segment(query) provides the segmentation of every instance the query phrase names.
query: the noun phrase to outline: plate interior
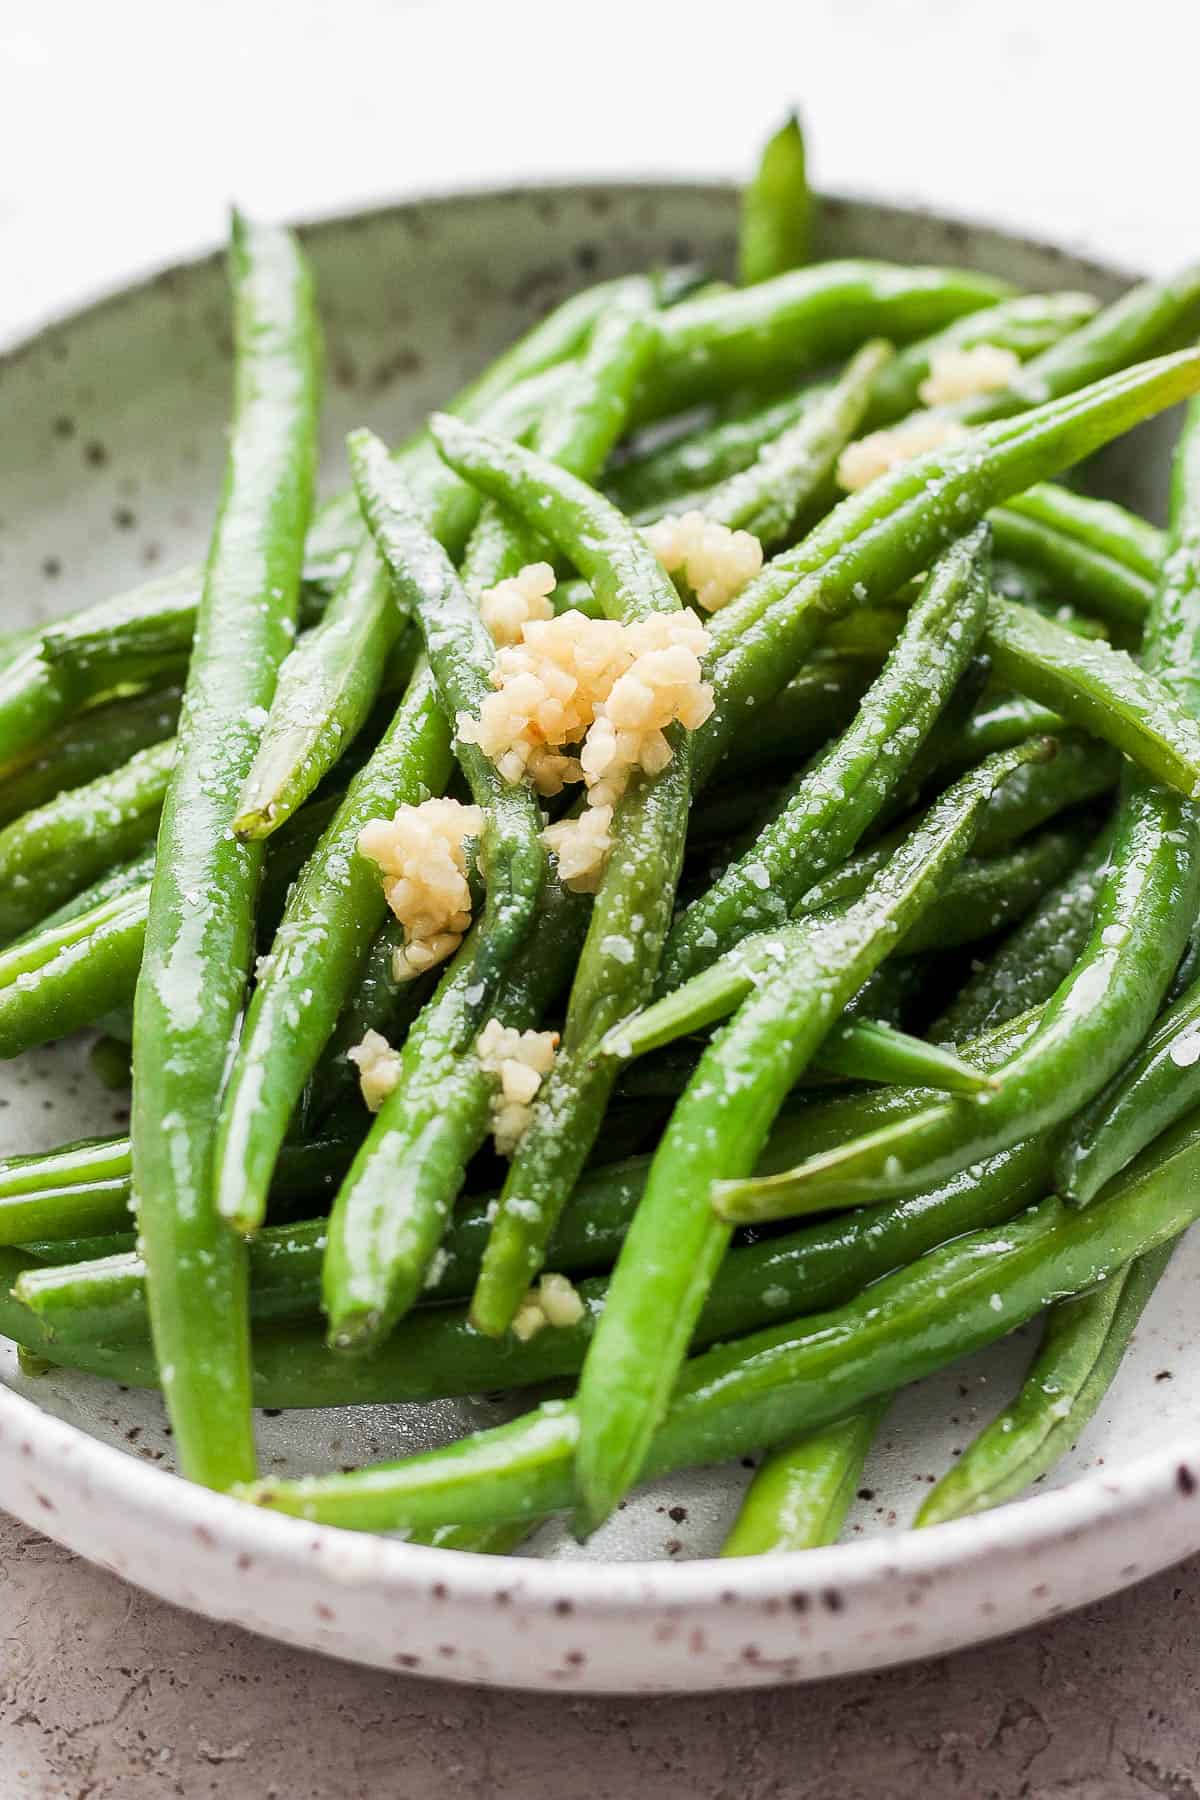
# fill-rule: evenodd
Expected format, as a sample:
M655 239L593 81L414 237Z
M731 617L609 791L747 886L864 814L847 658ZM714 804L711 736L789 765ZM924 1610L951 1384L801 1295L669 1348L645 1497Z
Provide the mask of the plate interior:
M216 258L168 274L53 327L0 363L0 630L41 621L202 555L221 472L230 377L224 275ZM406 206L315 227L309 234L328 341L322 487L333 492L344 483L343 438L363 422L396 440L531 321L574 287L626 269L693 257L720 271L731 262L735 209L728 189L644 186L552 190ZM904 1393L895 1405L868 1466L848 1528L851 1539L904 1529L931 1482L1011 1392L1037 1338L1032 1328ZM1060 1485L1097 1466L1120 1467L1196 1426L1200 1354L1193 1329L1200 1241L1177 1252L1101 1413L1046 1485ZM1121 285L1114 273L992 231L845 200L825 205L826 252L973 263L1032 287L1087 286L1107 297ZM681 1475L641 1491L584 1547L552 1524L531 1539L526 1554L563 1559L690 1559L715 1553L748 1473L742 1465ZM402 1454L507 1416L506 1403L482 1399L417 1408L401 1406L259 1417L263 1467L280 1472L322 1470ZM128 1109L90 1074L84 1036L0 1066L0 1155L126 1126ZM0 1339L0 1380L59 1417L134 1456L171 1468L173 1451L158 1398L67 1373L25 1377L10 1346ZM1157 421L1096 462L1099 489L1161 516L1171 426Z

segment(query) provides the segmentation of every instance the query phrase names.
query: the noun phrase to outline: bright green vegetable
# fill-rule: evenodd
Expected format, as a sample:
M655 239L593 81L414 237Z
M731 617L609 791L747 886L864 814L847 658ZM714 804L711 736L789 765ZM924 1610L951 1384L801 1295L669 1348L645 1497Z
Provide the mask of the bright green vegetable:
M804 137L798 116L793 112L764 146L755 175L742 197L739 239L739 278L744 286L769 279L810 261L813 201L808 185Z
M847 1003L929 903L970 846L980 809L1009 772L1040 750L1038 746L1020 746L995 757L953 787L853 906L823 925L815 921L806 944L749 998L707 1049L659 1144L644 1197L614 1271L608 1300L581 1376L577 1402L581 1430L576 1467L583 1519L594 1528L637 1478L653 1431L662 1416L702 1303L731 1236L711 1208L708 1191L713 1180L754 1166L785 1096Z
M453 724L461 714L477 716L490 685L495 648L476 608L443 550L422 526L382 443L367 431L352 433L349 443L352 470L366 518L397 593L416 612L445 717ZM487 897L483 928L476 938L475 999L465 1000L467 1027L485 1017L497 985L530 928L547 869L535 797L524 784L509 784L477 746L457 741L456 752L477 804L485 810L484 851L487 871Z
M773 1554L783 1550L804 1550L836 1541L850 1506L868 1454L887 1406L886 1395L826 1426L770 1451L754 1476L720 1554L724 1557Z
M379 868L357 852L358 835L371 818L392 815L400 805L415 805L443 789L452 765L450 735L428 665L422 657L399 711L376 751L355 778L292 890L265 964L261 965L239 1045L223 1094L215 1160L215 1190L219 1213L240 1233L251 1233L261 1224L275 1160L302 1092L387 911Z
M35 926L44 915L119 863L132 857L153 839L175 755L175 740L169 739L139 751L118 769L61 794L0 830L0 938L11 939Z
M987 532L980 529L951 548L935 567L878 677L846 732L792 784L780 809L749 846L674 923L665 949L656 989L660 996L679 986L752 932L785 919L812 884L852 853L862 835L904 775L959 680L981 634L988 609Z
M647 1478L699 1463L723 1461L813 1430L1010 1333L1053 1300L1079 1291L1179 1235L1200 1213L1200 1127L1193 1121L1173 1132L1088 1210L1071 1210L1052 1198L1004 1225L960 1236L833 1311L776 1326L706 1352L687 1364L643 1467ZM421 1529L437 1523L479 1524L544 1516L578 1504L578 1405L552 1400L515 1421L440 1449L348 1474L265 1481L241 1491L245 1497L297 1516L362 1530Z
M164 688L90 709L59 727L31 751L22 765L5 775L0 790L0 826L36 809L44 806L66 790L74 789L117 770L135 754L173 735L177 721L180 695L178 688Z
M1165 1243L1112 1275L1097 1289L1051 1307L1041 1345L1017 1396L976 1438L923 1502L915 1522L918 1528L980 1512L1014 1498L1050 1469L1074 1445L1112 1384L1131 1335L1169 1261L1175 1244Z
M256 713L269 704L294 619L312 491L316 444L318 337L308 270L290 236L234 218L231 251L235 348L234 420L224 490L207 566L172 778L164 804L135 1009L133 1123L135 1186L145 1253L154 1338L183 1470L199 1482L222 1488L254 1468L245 1249L218 1217L212 1191L217 1107L253 950L253 911L262 858L261 846L240 844L231 833L238 795L257 745Z

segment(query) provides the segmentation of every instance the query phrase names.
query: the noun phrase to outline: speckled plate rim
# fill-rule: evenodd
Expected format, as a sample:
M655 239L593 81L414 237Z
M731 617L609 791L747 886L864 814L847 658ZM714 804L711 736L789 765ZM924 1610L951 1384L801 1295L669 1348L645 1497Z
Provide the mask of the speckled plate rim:
M127 1455L0 1386L0 1506L89 1559L188 1609L345 1659L500 1686L555 1687L594 1692L663 1692L805 1680L935 1654L1018 1629L1096 1599L1200 1550L1200 1433L1142 1455L1115 1474L1090 1473L1056 1490L928 1530L763 1559L598 1564L480 1557L286 1518L199 1487ZM663 190L727 195L733 183L648 173L637 178L561 177L534 184L466 187L317 216L300 227L308 237L382 215L552 193ZM220 256L215 250L107 286L82 304L53 309L0 343L0 363L20 357L49 331L81 320ZM1082 250L950 215L935 216L999 246L1016 240L1091 270L1108 282L1137 277ZM928 208L839 193L834 204L884 206L895 215L928 216ZM446 1642L454 1629L478 1630L483 1619L492 1625L469 1645ZM360 1612L349 1618L336 1609L353 1595ZM194 1558L203 1572L195 1587L185 1573ZM137 1562L120 1546L137 1540ZM599 1655L577 1646L599 1638Z

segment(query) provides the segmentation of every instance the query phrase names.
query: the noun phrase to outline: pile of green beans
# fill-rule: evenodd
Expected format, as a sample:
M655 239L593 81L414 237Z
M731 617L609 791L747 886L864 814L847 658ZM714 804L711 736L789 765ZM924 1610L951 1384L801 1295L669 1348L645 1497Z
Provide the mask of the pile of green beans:
M793 116L771 137L745 195L734 286L694 269L633 272L570 297L396 448L363 429L349 437L352 489L313 514L321 378L317 297L294 237L235 217L230 248L234 393L226 477L207 560L0 644L0 1056L15 1057L77 1029L100 1031L94 1077L133 1084L130 1135L0 1159L0 1328L26 1360L163 1390L184 1475L282 1512L472 1553L508 1554L547 1515L593 1532L642 1479L761 1452L722 1554L764 1555L835 1541L892 1398L902 1386L1047 1314L1020 1388L924 1499L921 1528L1012 1500L1057 1464L1101 1402L1200 1199L1200 353L1200 274L1141 284L1107 308L1085 293L1024 294L975 271L821 259L802 128ZM570 1384L500 1428L377 1468L260 1481L252 1408L425 1402ZM455 798L475 803L444 965L407 980L412 916L378 868L357 847L368 822ZM952 428L942 444L843 496L835 474L848 444L917 413L930 377L984 345L1013 353L1008 384L935 409ZM1058 479L1101 446L1185 401L1166 529ZM629 756L595 868L578 881L549 824L588 819L589 744L555 737L553 704L577 697L594 661L609 686L589 703ZM562 749L564 792L541 792L460 733L510 679L531 695L526 746ZM538 648L567 644L577 660L537 687ZM359 1081L354 1053L371 1032L381 1087ZM517 1046L498 1071L476 1046L483 1029ZM680 563L660 547L699 515ZM725 556L752 575L724 593Z

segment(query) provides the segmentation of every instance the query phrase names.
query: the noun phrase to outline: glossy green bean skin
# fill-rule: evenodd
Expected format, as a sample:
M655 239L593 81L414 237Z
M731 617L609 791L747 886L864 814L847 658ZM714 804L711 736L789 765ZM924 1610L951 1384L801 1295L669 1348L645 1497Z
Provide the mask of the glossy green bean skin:
M361 1042L367 1030L378 1030L394 1047L400 1043L434 989L436 970L414 980L395 978L396 954L404 948L405 932L398 920L389 915L368 948L342 1006L333 1029L307 1081L301 1101L305 1121L318 1120L359 1091L359 1070L346 1053Z
M249 1253L259 1278L259 1305L285 1330L256 1332L256 1397L260 1404L295 1406L429 1399L484 1390L498 1378L515 1388L577 1373L606 1290L603 1279L579 1284L588 1309L578 1326L544 1332L525 1345L510 1337L498 1346L474 1331L464 1310L436 1304L410 1314L371 1359L348 1359L328 1350L306 1318L313 1299L307 1287L320 1221L257 1238ZM1043 1192L1048 1157L1041 1147L1027 1144L986 1165L972 1182L962 1179L898 1206L813 1224L765 1242L735 1248L717 1275L699 1326L698 1342L717 1342L785 1316L843 1303L868 1283L967 1230L978 1230L1013 1217ZM75 1263L55 1275L6 1249L0 1252L0 1270L37 1300L38 1314L0 1293L0 1330L61 1361L144 1383L155 1381L154 1365L114 1366L113 1356L135 1357L145 1312L135 1258L126 1249L89 1271ZM560 1226L555 1262L567 1268L578 1245L581 1268L595 1255L609 1261L644 1188L648 1157L585 1177ZM486 1212L473 1207L447 1236L448 1261L431 1300L468 1289L487 1227ZM773 1132L764 1167L788 1158L792 1124L785 1118Z
M106 695L127 681L157 683L178 673L186 659L186 649L168 656L149 654L133 663L127 656L118 670L93 679L58 664L49 653L51 635L68 623L80 631L107 632L114 617L132 606L158 606L168 594L177 605L180 594L188 596L193 615L200 574L191 568L85 610L31 642L0 670L0 778L23 765L41 742L88 699Z
M980 1512L1013 1499L1051 1469L1077 1441L1116 1377L1132 1333L1170 1260L1174 1243L1165 1243L1112 1275L1098 1288L1050 1307L1041 1344L1017 1396L972 1442L924 1501L913 1523L919 1528Z
M750 467L765 449L793 427L828 392L825 384L817 383L747 414L738 413L705 425L660 448L621 460L605 477L602 490L636 523L645 523L685 504L703 504L710 490Z
M711 675L716 703L714 713L694 737L695 781L701 786L743 724L748 706L765 706L789 679L833 618L895 591L1002 499L1075 463L1114 436L1193 391L1200 380L1200 355L1184 351L1120 374L1011 421L998 422L897 469L841 503L797 548L778 557L710 625Z
M259 965L257 982L222 1100L215 1160L215 1190L219 1212L238 1233L251 1233L261 1224L275 1160L300 1097L388 910L378 868L356 850L359 834L371 818L391 816L400 805L415 805L443 790L453 765L450 734L429 665L422 657L403 702L378 748L357 775L292 889L265 963Z
M750 465L765 447L791 428L826 391L820 382L748 414L739 413L704 426L667 445L624 460L606 479L605 491L639 523L686 504L704 505L709 490ZM962 316L945 328L903 349L876 375L865 425L873 427L894 421L919 404L918 390L938 349L988 342L1008 348L1025 358L1049 346L1095 314L1096 302L1086 295L1022 295Z
M1099 304L1092 295L1068 291L1046 294L1022 294L956 320L935 335L903 349L876 380L868 422L872 428L894 422L921 405L919 389L930 373L938 352L987 344L1012 351L1024 362L1046 350L1095 317Z
M1200 791L1200 726L1154 674L1140 669L1127 654L1099 641L1085 641L1028 608L994 598L990 609L985 642L997 676L1125 753L1149 776L1188 797Z
M1117 784L1122 766L1121 757L1110 747L1080 733L1066 731L1054 736L1055 756L1045 764L1027 765L1005 785L1002 804L992 809L981 825L973 848L976 855L985 858L1003 850L1070 809L1112 793Z
M672 925L656 986L659 996L682 984L754 930L785 920L812 884L849 855L903 777L958 682L980 638L988 609L987 532L979 529L955 545L937 562L886 663L845 734L793 784L782 808L704 895L694 901Z
M889 857L874 863L864 857L860 875L827 904L802 911L792 922L750 935L718 960L639 1013L615 1026L603 1044L606 1052L623 1060L642 1055L725 1018L796 955L802 952L814 925L842 915L888 865ZM1078 856L1082 836L1054 831L1004 857L977 860L965 858L947 879L942 891L894 948L907 954L925 948L942 948L974 941L1032 905ZM885 1075L876 1054L867 1064L857 1027L848 1046L860 1060L854 1072L857 1079L903 1079L896 1065ZM814 1066L825 1067L825 1045L814 1060Z
M653 351L656 284L648 280L639 285L633 283L597 321L587 348L555 403L547 409L532 436L537 453L587 482L595 481L625 428L634 389ZM552 554L543 535L528 521L488 499L467 548L462 571L465 584L475 593L517 573L521 567Z
M341 1352L375 1349L420 1296L469 1160L487 1133L491 1083L472 1047L461 1048L461 1023L471 1003L464 994L475 987L476 949L469 935L404 1042L398 1085L384 1101L334 1203L323 1270L323 1293L330 1345ZM514 960L495 998L495 1017L520 1031L536 1024L544 1008L569 979L586 925L586 902L551 882L545 890L536 934Z
M283 663L270 713L238 802L234 829L241 838L265 838L295 812L356 736L379 692L384 666L405 625L404 613L394 604L390 581L370 541L361 544L321 623L301 641Z
M682 862L690 791L690 734L677 724L666 729L672 759L658 775L637 774L617 804L611 828L613 845L599 884L570 996L560 1052L537 1097L528 1127L514 1156L473 1303L473 1317L481 1330L496 1336L507 1329L531 1278L540 1266L555 1219L600 1129L616 1071L592 1057L596 1042L617 1018L643 1001L655 977ZM654 554L612 504L566 472L538 457L439 416L430 425L440 449L458 470L531 524L536 522L585 575L604 614L628 623L679 609L679 597Z
M970 1233L900 1270L836 1310L776 1326L710 1350L688 1362L649 1451L643 1471L647 1479L686 1466L728 1460L827 1424L869 1401L1006 1336L1052 1301L1079 1291L1181 1234L1200 1212L1200 1128L1193 1119L1144 1157L1089 1210L1071 1210L1052 1198L999 1227ZM414 1529L441 1523L483 1524L506 1519L532 1519L580 1504L578 1404L551 1401L519 1419L441 1449L353 1473L264 1482L241 1491L245 1497L301 1517L362 1530Z
M1110 865L1097 899L1089 940L1075 966L1045 1008L1039 1029L1003 1070L999 1090L982 1100L965 1099L931 1108L916 1107L910 1116L810 1161L770 1184L732 1183L718 1191L722 1215L740 1222L790 1214L795 1206L851 1205L901 1194L997 1150L1034 1130L1049 1130L1076 1113L1142 1042L1178 962L1200 899L1200 841L1193 810L1164 789L1140 784L1132 786L1120 810Z
M741 285L746 286L768 279L809 262L811 248L813 201L807 180L804 136L798 116L793 111L764 146L755 174L742 195L739 227L738 272Z
M153 839L174 759L174 738L139 751L118 769L63 793L0 830L0 938L11 939L33 927L46 913L102 875L115 864L131 858Z
M816 924L788 962L749 997L707 1048L660 1141L643 1198L614 1271L606 1307L580 1378L577 1402L580 1423L577 1470L582 1520L593 1529L638 1477L651 1436L666 1406L702 1303L731 1236L714 1212L708 1195L714 1179L754 1167L784 1098L844 1007L916 920L970 846L979 811L995 787L1037 749L1023 746L1004 752L954 786L856 903L822 928Z
M1037 484L1006 502L1006 511L1036 521L1057 532L1074 538L1140 575L1151 584L1155 583L1167 546L1164 532L1128 509L1110 501L1096 499L1055 483Z
M95 1021L111 1010L128 1004L133 995L143 954L149 898L149 885L115 897L65 925L0 954L0 1057L9 1058Z
M819 1547L837 1540L858 1486L867 1457L887 1407L887 1397L877 1397L844 1418L770 1451L756 1472L743 1499L736 1520L721 1548L721 1557L761 1555Z
M827 489L841 452L857 433L865 415L877 375L891 357L890 346L877 340L862 346L830 389L805 409L800 419L761 450L755 462L711 491L704 500L704 514L732 529L746 529L770 550L792 540L797 526Z
M1086 944L1111 842L1104 832L1074 869L1049 891L999 947L980 971L974 973L928 1030L932 1040L953 1042L1005 1023L1036 1004L1049 999L1062 980L1067 977Z
M1188 342L1200 322L1200 268L1197 264L1166 280L1152 280L1139 284L1026 365L1012 386L939 409L970 425L997 420L1076 391L1172 344Z
M299 252L288 235L234 219L231 249L235 347L234 417L224 490L208 560L172 778L164 806L135 1005L133 1131L135 1181L155 1342L183 1471L203 1484L222 1488L254 1467L245 1249L218 1216L212 1188L217 1108L252 957L254 904L262 862L262 847L242 844L231 833L238 793L254 756L256 711L269 705L294 622L314 478L319 352L311 282Z
M44 1246L95 1234L108 1238L129 1228L131 1217L132 1157L129 1137L81 1141L49 1152L0 1160L0 1244L35 1245L41 1260L56 1260ZM332 1125L322 1137L284 1145L272 1198L272 1215L294 1213L297 1205L329 1198L352 1158L358 1139L346 1136L340 1125Z
M781 274L748 288L684 300L661 316L655 357L644 378L634 417L661 417L741 386L779 384L844 354L872 336L903 343L942 327L953 319L1009 296L1009 284L968 270L904 267L862 259L830 262Z
M443 710L452 728L461 713L476 717L488 693L495 648L476 607L443 550L421 525L382 443L369 432L358 431L348 439L352 472L367 522L396 591L417 616ZM498 983L530 927L546 875L546 854L541 839L541 821L535 798L527 786L509 784L477 746L456 741L456 753L475 800L485 811L484 849L488 874L484 929L476 937L478 999L468 1003L468 1025L483 1018Z
M166 688L92 708L66 722L30 751L29 758L0 781L0 827L50 802L65 791L77 788L115 771L136 754L172 736L177 722L180 695L178 688Z
M990 515L998 553L1045 576L1053 585L1055 596L1074 604L1137 641L1153 590L1153 580L1104 552L1067 535L1039 519L1008 507L997 508Z

